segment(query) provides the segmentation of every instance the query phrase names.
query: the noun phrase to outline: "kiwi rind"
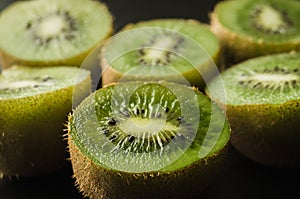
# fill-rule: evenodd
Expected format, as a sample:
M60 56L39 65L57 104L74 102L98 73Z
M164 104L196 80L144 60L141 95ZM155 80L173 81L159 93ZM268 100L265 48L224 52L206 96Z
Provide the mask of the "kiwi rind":
M147 71L147 65L145 66L136 67L130 74L119 70L112 66L114 60L108 60L105 54L111 42L115 42L113 38L106 40L102 46L99 56L100 64L102 68L102 84L105 85L115 82L122 81L158 81L162 80L194 86L202 89L210 78L215 75L219 61L220 48L218 39L215 36L210 30L208 25L200 22L194 19L167 18L165 19L155 19L128 24L118 32L121 35L119 40L126 39L127 37L122 38L122 34L127 35L125 34L131 35L130 31L142 31L143 28L149 28L165 29L166 34L176 34L173 32L178 31L177 36L181 37L184 39L188 40L187 43L191 43L199 46L199 56L201 56L203 46L210 46L207 44L201 44L198 37L197 39L193 38L194 34L184 30L184 24L186 24L187 29L193 27L203 33L206 33L211 43L214 42L211 46L216 46L208 52L206 48L204 50L208 59L197 65L194 60L186 60L193 64L194 68L183 72L175 71L177 69L170 69L170 74L165 76L159 75L149 75ZM123 52L121 49L118 56L128 53L128 50L132 51L137 49L126 49L126 46ZM183 56L183 59L188 59L191 57L185 57L186 53L179 52L179 56ZM136 75L135 69L139 73L138 71L146 71L141 75ZM148 48L147 44L151 41L145 41L144 45ZM176 28L176 22L180 28ZM172 68L172 62L170 62L171 66L167 66ZM124 63L128 65L132 63ZM138 47L143 48L143 45ZM195 54L194 52L190 54ZM117 59L118 57L113 58Z
M77 0L73 1L63 0L51 1L52 6L46 4L50 2L39 0L37 1L33 1L15 2L11 4L1 12L1 29L0 34L4 37L8 37L4 43L11 42L5 45L0 42L0 55L3 60L3 67L6 68L15 64L31 66L40 66L63 65L75 66L79 67L90 51L113 33L113 18L105 4L97 1L91 1ZM37 10L34 10L37 5L40 6L40 9L45 9L45 15L53 13L53 8L58 7L62 10L66 9L70 16L76 20L78 30L77 37L81 37L80 40L76 38L69 42L74 42L72 49L67 49L65 44L60 46L59 53L57 53L58 49L56 45L52 49L53 53L47 49L49 46L36 47L39 48L38 52L34 52L30 55L25 55L25 53L17 52L8 46L15 46L22 45L22 47L28 45L28 41L32 41L31 47L36 45L34 40L31 39L32 35L28 34L25 29L27 21L21 20L19 14L25 10L30 13L30 8L32 8L34 14L29 15L36 17L30 20L36 20L36 18L42 16L35 16ZM20 38L24 38L23 41L17 41L20 43L14 43L16 39L10 39L13 35L21 34ZM94 19L87 22L84 18L91 15L95 15ZM14 17L9 17L10 23L5 22L9 19L4 18L8 15L14 15L11 13L16 13ZM74 14L73 11L72 6L77 6L80 10L74 10ZM23 29L16 30L16 28L11 28L11 26L16 27L22 27ZM97 9L99 11L91 13L90 10L94 10ZM86 24L90 24L90 26L96 26L94 27L87 27ZM91 31L87 34L81 31ZM7 31L11 31L10 35L7 35ZM99 18L99 13L104 16ZM94 32L98 32L99 33L95 36ZM84 42L89 40L95 42ZM80 9L85 7L89 9ZM16 31L25 31L19 33ZM40 10L38 13L41 14ZM42 50L43 54L40 53ZM96 27L97 20L98 22Z
M69 85L55 90L32 95L8 98L0 98L0 107L1 111L0 120L0 173L6 176L13 176L28 177L48 174L63 168L66 166L68 154L66 148L66 142L63 137L67 116L72 109L73 91L74 86L80 87L81 93L76 96L77 100L82 99L87 96L90 92L91 83L90 76L88 71L81 70L82 78L73 85ZM69 66L51 66L49 69L53 71L63 71L67 73L66 78L74 78L74 83L76 76L71 77L72 73L76 75L79 69ZM34 73L31 68L23 66L12 66L9 70L25 71L28 73ZM47 67L37 68L33 70L47 70ZM50 73L45 75L51 75L51 71Z
M68 133L68 141L71 161L77 186L84 196L91 198L151 198L155 197L160 198L166 197L171 198L183 198L200 196L207 187L212 184L221 171L226 154L230 131L229 126L225 121L225 126L222 127L225 133L222 133L218 139L222 146L216 147L206 156L184 167L169 167L172 169L163 169L155 171L141 172L134 172L118 170L105 166L98 162L80 140L76 134L76 127L74 127L74 120L76 109L69 118ZM126 85L138 83L136 82L126 82L128 83L109 84L103 88L122 84ZM82 102L82 104L88 103L89 98L94 98L93 94ZM183 87L182 85L171 84L174 86ZM78 109L81 108L79 104Z
M79 190L84 196L92 199L117 198L182 198L191 198L201 196L206 189L213 184L216 179L220 174L226 158L227 146L215 154L183 169L172 172L164 172L132 173L111 170L100 167L96 164L79 150L73 140L69 138L69 149L76 185Z
M220 10L225 9L225 7L232 16L234 12L239 12L238 9L245 9L245 12L249 12L246 10L248 6L249 7L253 8L253 4L257 3L259 5L260 3L268 5L272 4L277 5L277 3L280 10L281 8L280 4L286 4L284 7L286 12L289 13L289 9L296 10L300 7L299 2L293 1L288 1L284 2L275 0L270 1L250 0L242 1L232 0L220 2L216 5L212 13L210 13L211 30L216 34L219 39L221 43L222 48L221 53L221 58L226 68L241 61L251 58L263 55L280 53L287 52L295 50L296 51L300 51L300 39L295 32L300 31L298 23L293 25L298 26L292 30L294 37L285 36L285 34L279 35L271 35L268 40L266 34L260 37L258 32L256 35L247 34L238 32L224 25L220 16ZM236 24L237 28L239 28L240 19L237 17L236 21L232 21L231 24ZM293 20L293 24L295 19L297 20L294 15ZM244 25L245 24L250 22L244 21Z
M253 161L266 166L279 168L296 167L300 167L300 150L299 146L300 138L299 122L300 116L300 98L292 97L288 96L288 92L282 99L274 99L270 100L262 99L263 103L257 101L252 103L247 100L238 100L237 104L233 100L225 102L218 99L217 92L209 96L222 107L226 107L226 113L232 129L231 144L242 154ZM247 67L251 65L261 65L262 71L264 66L259 63L273 62L275 65L288 66L292 61L297 68L299 61L299 53L283 53L281 54L267 55L245 61L233 66L224 72L232 75L231 71L235 70L239 67L248 70ZM238 86L238 82L237 84L225 82L222 74L220 78L216 78L210 82L210 89L214 90L222 78L226 94L238 97L242 99L247 97L237 95L229 92L230 87ZM257 96L265 91L260 88L257 92ZM299 87L293 89L300 89ZM293 92L299 92L299 90Z

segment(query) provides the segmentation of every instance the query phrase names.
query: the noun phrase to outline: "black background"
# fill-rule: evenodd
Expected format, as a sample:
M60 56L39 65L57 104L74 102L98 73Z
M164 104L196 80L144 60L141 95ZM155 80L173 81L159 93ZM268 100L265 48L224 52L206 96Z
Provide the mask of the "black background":
M205 199L228 199L265 199L269 198L278 199L299 198L300 187L299 176L300 173L298 169L282 169L268 168L253 162L243 157L230 146L229 155L222 174L214 185L207 190L203 197ZM155 18L193 18L208 23L209 19L208 15L218 1L216 0L199 1L185 0L154 0L150 1L136 0L106 0L105 2L114 16L115 30L118 30L128 23ZM53 174L34 178L12 178L10 179L6 177L0 181L0 199L68 199L83 199L82 195L78 192L74 185L74 181L71 177L73 172L69 161L66 168ZM13 0L0 0L0 8L2 9Z

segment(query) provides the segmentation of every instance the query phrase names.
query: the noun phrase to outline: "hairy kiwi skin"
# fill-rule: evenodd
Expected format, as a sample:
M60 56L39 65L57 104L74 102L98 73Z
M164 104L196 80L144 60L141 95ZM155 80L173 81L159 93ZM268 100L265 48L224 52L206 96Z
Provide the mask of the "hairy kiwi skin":
M271 167L300 167L300 149L299 145L300 139L299 121L300 115L300 100L295 101L290 101L281 105L247 105L241 106L227 105L226 108L228 118L232 128L232 132L231 143L237 150L247 157L261 164Z
M235 1L237 0L230 0L230 1L226 1L218 3L212 13L210 13L211 25L211 30L216 34L220 41L221 45L221 58L224 63L225 67L229 67L231 65L250 58L256 57L262 55L273 54L292 51L299 51L300 49L299 41L295 41L277 42L275 38L274 41L266 41L262 38L260 39L256 39L250 36L245 35L237 33L223 26L218 15L218 10L225 4L231 1Z
M209 78L214 75L211 71L213 67L212 65L220 65L220 47L216 52L216 53L212 55L211 59L201 64L201 72L202 74L200 75L198 70L196 68L199 66L195 66L195 69L187 71L182 73L180 77L176 74L164 77L157 77L153 76L148 79L144 78L142 80L139 76L135 76L126 74L124 79L124 74L112 67L104 55L107 47L110 42L110 38L103 43L101 50L99 58L103 73L102 76L102 84L107 85L116 82L120 80L125 81L154 81L159 80L157 81L163 80L173 82L186 84L186 81L182 82L182 76L187 80L191 86L194 86L200 89L204 88L205 84L205 80L201 75L206 75L208 79ZM147 21L143 21L136 23L130 23L125 26L120 32L126 31L134 29L138 25L146 24L149 22L153 22L157 21L157 25L162 21L178 21L179 23L184 22L190 25L200 26L200 25L209 30L209 26L198 21L193 19L168 18L166 19L155 19ZM160 26L156 26L157 29Z
M76 178L76 185L83 195L92 199L126 198L192 198L199 197L207 187L212 184L216 177L220 174L221 168L223 166L226 156L227 146L217 153L219 154L214 154L209 157L186 168L171 173L163 172L152 172L139 174L135 174L118 171L113 171L102 168L98 166L90 159L83 154L75 145L70 135L68 141L71 160L74 173L74 178ZM195 182L202 182L198 184Z
M2 59L3 64L3 68L8 68L13 65L39 66L54 66L59 65L74 66L79 67L88 54L98 45L112 34L114 30L113 29L113 18L105 4L101 2L101 4L98 2L94 1L94 7L100 6L103 10L102 11L103 13L107 13L108 20L111 24L111 26L104 36L99 38L97 43L95 43L92 47L91 45L79 52L81 53L73 54L72 56L64 57L60 59L54 59L53 57L49 56L44 59L40 59L40 58L33 60L27 58L23 58L18 54L13 54L0 47L0 59ZM18 6L16 5L23 3L27 3L25 2L14 2L2 11L2 15L9 10L15 9L14 8L14 6ZM15 26L17 25L22 26L26 24L15 24ZM46 13L50 10L45 10L45 14ZM11 44L14 45L20 45L18 44ZM78 2L73 2L78 4L79 0ZM80 2L84 4L84 1ZM97 24L100 25L101 27L101 24Z
M44 93L29 97L1 100L0 98L0 108L1 112L0 119L0 174L7 176L12 176L29 177L47 174L63 168L66 164L67 153L66 146L63 136L63 131L67 117L72 108L72 102L74 95L73 90L73 86L69 86L49 93ZM91 85L90 78L88 77L76 85L78 91L77 100L82 99L89 94Z

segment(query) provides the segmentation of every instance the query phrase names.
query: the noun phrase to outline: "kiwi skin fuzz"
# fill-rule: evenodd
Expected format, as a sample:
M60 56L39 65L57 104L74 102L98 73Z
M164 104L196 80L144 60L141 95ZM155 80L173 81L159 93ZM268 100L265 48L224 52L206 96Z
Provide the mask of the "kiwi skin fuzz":
M274 42L267 42L262 39L256 40L250 36L242 35L236 33L228 29L222 25L217 14L219 6L227 2L221 2L216 7L214 11L210 15L211 30L219 39L221 47L220 57L223 67L228 67L241 61L251 58L263 55L280 53L284 52L295 51L300 51L300 47L299 42L288 41L283 43L279 43L274 40Z
M138 174L139 173L134 174L121 171L114 171L102 168L96 165L92 160L87 157L77 148L72 139L71 136L68 136L68 142L70 155L77 188L81 191L84 196L93 199L127 198L193 198L201 196L204 190L208 188L215 180L220 173L226 157L227 146L226 146L216 154L214 154L200 161L178 171L170 173L157 171Z
M66 142L63 137L63 133L65 126L65 122L69 113L72 109L72 100L74 96L73 90L73 86L69 86L49 93L45 93L23 98L4 100L0 100L0 108L1 112L0 117L0 175L8 176L29 177L43 175L59 170L66 166L66 159L68 155L66 148ZM78 91L77 100L82 99L89 94L91 85L91 78L87 78L75 86Z
M285 167L300 167L300 132L299 128L300 108L300 100L295 101L290 101L280 105L227 105L226 108L227 116L232 128L231 144L241 153L247 157L263 165L270 167L278 167L276 168Z

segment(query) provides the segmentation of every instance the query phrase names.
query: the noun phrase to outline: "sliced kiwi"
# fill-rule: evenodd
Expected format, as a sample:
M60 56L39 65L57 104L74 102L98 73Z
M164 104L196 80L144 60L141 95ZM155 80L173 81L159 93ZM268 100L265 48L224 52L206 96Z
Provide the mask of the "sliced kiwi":
M233 131L231 142L241 153L255 161L268 166L281 167L289 167L300 166L300 131L299 127L300 113L300 55L293 53L284 53L254 58L234 66L223 73L221 77L215 79L209 84L211 91L215 91L211 97L226 107L227 113ZM226 95L226 101L220 99L218 95L219 84L223 81Z
M224 1L217 4L211 16L211 27L213 32L217 35L221 42L227 64L233 63L252 57L274 53L286 52L300 49L300 25L299 18L300 2L294 1L270 0L245 0L241 1L237 0L232 0L228 1Z
M224 114L218 106L197 90L178 84L163 82L124 82L106 86L98 90L83 101L69 118L69 145L74 174L78 186L85 196L92 198L160 198L164 197L173 198L185 198L194 195L200 196L202 192L215 178L220 171L222 165L230 135L230 128Z
M164 80L196 86L202 88L205 82L209 80L217 71L215 64L217 62L220 48L219 43L215 35L209 29L208 25L203 24L195 20L173 19L156 19L127 25L119 34L106 41L101 50L100 57L103 74L102 78L104 85L114 82L121 81L132 81L136 80L149 81Z
M79 66L88 53L100 42L110 35L112 31L112 18L105 5L97 1L77 0L37 0L33 1L28 1L16 2L4 9L1 14L0 19L0 49L3 53L4 62L6 67L14 63L29 65L72 65Z
M49 67L36 67L32 68L23 66L12 66L11 68L3 70L0 76L0 108L1 112L0 117L0 173L9 176L32 176L46 174L62 168L65 166L67 154L65 149L66 145L63 139L63 134L64 124L72 107L73 98L76 97L77 102L89 94L91 85L90 72L74 67L55 66ZM73 96L73 90L74 86L82 92L77 92L77 96Z

